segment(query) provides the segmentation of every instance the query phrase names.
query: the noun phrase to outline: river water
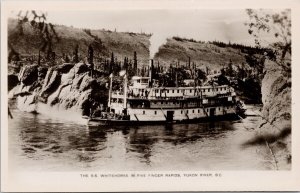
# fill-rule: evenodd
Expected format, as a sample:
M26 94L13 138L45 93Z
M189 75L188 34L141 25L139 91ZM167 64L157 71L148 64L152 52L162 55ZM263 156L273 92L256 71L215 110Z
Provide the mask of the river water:
M69 122L58 119L52 119L44 115L22 112L16 109L11 109L14 118L9 120L9 168L21 171L104 171L113 170L117 171L140 170L241 170L267 170L274 169L272 157L265 146L244 146L243 143L254 133L253 128L256 128L260 121L260 117L249 117L243 120L235 121L223 121L210 123L188 124L181 124L169 126L148 126L108 128L88 127L69 121Z

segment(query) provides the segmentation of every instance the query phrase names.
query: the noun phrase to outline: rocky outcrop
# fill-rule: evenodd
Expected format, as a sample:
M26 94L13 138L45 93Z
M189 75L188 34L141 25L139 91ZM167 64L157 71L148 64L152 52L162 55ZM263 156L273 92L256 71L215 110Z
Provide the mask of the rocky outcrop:
M61 82L61 74L57 71L56 71L52 68L50 68L47 72L42 89L40 95L43 99L47 99L51 93L52 93L57 89Z
M9 91L14 88L14 87L18 85L19 81L18 76L17 76L13 74L9 74L8 77L7 82L8 80L8 91Z
M262 112L262 122L257 130L256 136L251 139L248 143L251 144L265 144L270 151L274 161L274 165L276 169L289 169L291 164L291 120L292 116L291 111L291 78L290 73L285 70L276 63L272 61L267 60L265 63L265 67L264 71L265 75L262 82L262 89L261 87L263 107Z
M71 114L76 115L76 118L80 117L85 114L89 114L91 109L96 106L99 106L101 102L105 101L106 93L105 83L102 81L107 81L106 75L96 78L100 78L102 82L99 82L94 78L91 75L89 67L83 63L74 64L63 64L59 66L49 68L46 72L40 69L35 65L22 67L19 76L20 84L12 90L14 95L17 99L17 105L20 110L31 112L62 115L58 112L68 112L63 114L65 117ZM97 97L100 92L104 96L101 98Z
M36 65L28 65L30 66L25 66L20 70L18 78L21 83L27 86L27 85L31 85L35 82L37 81L38 77L38 66Z
M263 112L263 116L268 118L268 123L278 127L278 131L287 128L285 127L291 128L291 77L279 68L275 63L276 62L267 61L265 65L265 76L262 82L262 91L263 95L262 97L262 101L264 105Z

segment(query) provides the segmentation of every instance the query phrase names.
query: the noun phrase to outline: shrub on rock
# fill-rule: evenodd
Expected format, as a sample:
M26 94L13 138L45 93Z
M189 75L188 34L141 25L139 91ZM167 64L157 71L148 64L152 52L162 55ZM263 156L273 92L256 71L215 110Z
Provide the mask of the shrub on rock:
M32 65L28 66L24 66L21 70L18 77L20 82L21 82L25 85L28 86L26 85L30 85L33 84L36 80L37 82L38 76L38 66L36 65Z

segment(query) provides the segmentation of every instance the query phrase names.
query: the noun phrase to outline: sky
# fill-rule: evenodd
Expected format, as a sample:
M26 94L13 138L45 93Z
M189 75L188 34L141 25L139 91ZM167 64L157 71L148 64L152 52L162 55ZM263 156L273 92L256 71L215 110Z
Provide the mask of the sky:
M216 40L225 42L238 43L249 45L254 45L254 38L247 33L247 26L243 25L248 19L245 9L205 9L173 10L161 9L159 10L115 10L83 11L47 11L47 20L52 23L81 28L102 29L116 30L120 32L141 32L152 33L150 53L152 55L157 51L159 46L166 42L166 39L170 37L177 36L204 41L211 41ZM12 12L12 16L18 14Z

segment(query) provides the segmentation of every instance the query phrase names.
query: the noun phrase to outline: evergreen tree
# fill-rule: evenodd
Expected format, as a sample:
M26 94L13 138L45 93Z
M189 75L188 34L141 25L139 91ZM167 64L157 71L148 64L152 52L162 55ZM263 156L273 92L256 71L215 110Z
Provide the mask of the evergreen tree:
M56 53L55 52L51 52L50 54L49 52L49 60L51 65L55 65L56 64L55 60L56 62Z
M111 74L112 73L114 68L113 67L115 63L114 60L114 54L112 51L111 56L111 58L109 68L109 74Z
M68 54L66 54L64 59L67 64L68 62L69 64L70 60L68 56Z
M89 45L88 48L88 63L92 65L95 63L93 63L94 51L92 45Z
M109 72L109 63L107 59L105 59L104 63L104 67L103 65L104 69L102 69L106 72Z
M137 54L135 50L134 53L134 62L133 66L134 64L133 69L134 73L137 73Z
M126 57L124 58L123 69L127 71L128 69L128 58Z
M79 55L78 57L79 47L77 43L73 52L73 61L74 63L78 63L79 61Z
M227 75L233 77L234 76L233 67L232 61L231 58L228 64Z
M87 61L90 65L90 73L91 77L93 77L94 67L93 56L94 58L94 51L92 46L90 44L88 47L88 56L87 60L89 61Z
M206 75L209 75L209 69L206 65Z
M39 49L38 56L38 63L37 61L38 65L42 64L40 63L41 59L40 51Z

